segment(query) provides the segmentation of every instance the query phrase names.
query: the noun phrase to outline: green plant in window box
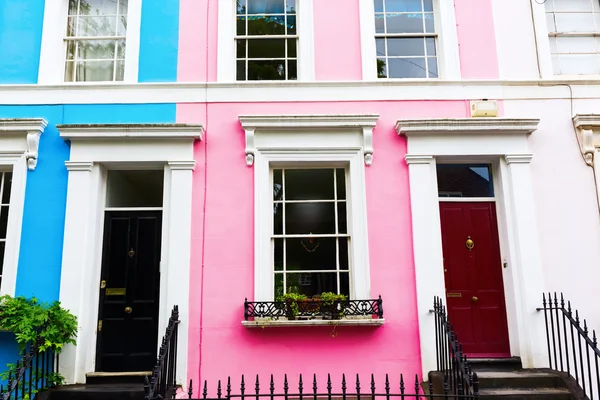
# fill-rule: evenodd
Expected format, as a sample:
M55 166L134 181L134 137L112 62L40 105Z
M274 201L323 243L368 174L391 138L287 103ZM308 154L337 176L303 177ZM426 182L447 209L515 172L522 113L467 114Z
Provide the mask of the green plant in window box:
M333 319L341 319L344 314L344 307L342 307L340 303L347 300L347 296L342 294L338 294L331 292L324 292L318 297L320 298L321 308L320 310L323 316L323 317Z
M308 299L306 295L295 293L287 293L278 297L277 301L286 303L286 315L289 320L294 320L299 312L298 302L307 300Z

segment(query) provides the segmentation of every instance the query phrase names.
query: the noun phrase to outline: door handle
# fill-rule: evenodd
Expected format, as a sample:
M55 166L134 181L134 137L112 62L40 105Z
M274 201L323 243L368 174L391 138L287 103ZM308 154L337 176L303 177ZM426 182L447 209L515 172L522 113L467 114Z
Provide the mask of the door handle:
M130 307L126 307L124 311L126 312L124 313L130 314L132 312L132 308Z
M474 303L478 302L478 297L474 296L472 298L472 302L474 302Z

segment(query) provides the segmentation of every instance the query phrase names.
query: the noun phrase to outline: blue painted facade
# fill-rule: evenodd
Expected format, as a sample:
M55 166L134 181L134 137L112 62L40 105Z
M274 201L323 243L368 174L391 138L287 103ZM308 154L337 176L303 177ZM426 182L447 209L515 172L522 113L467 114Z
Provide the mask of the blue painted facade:
M44 118L49 123L40 140L38 164L36 170L28 172L25 199L19 260L15 295L34 296L43 301L55 301L59 297L68 174L64 162L69 159L69 145L62 140L56 128L56 124L87 123L174 123L176 116L176 104L46 105L37 105L18 106L0 103L0 118ZM45 0L0 0L0 91L2 84L36 84L38 79ZM171 82L177 79L178 38L179 32L179 0L143 0L138 77L140 82ZM11 333L0 332L0 372L4 371L6 363L14 363L19 355Z

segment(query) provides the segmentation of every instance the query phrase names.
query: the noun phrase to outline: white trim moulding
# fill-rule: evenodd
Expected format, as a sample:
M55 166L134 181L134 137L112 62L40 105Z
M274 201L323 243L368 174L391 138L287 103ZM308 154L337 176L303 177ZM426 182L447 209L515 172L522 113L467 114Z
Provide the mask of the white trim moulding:
M298 327L321 326L370 326L375 327L384 325L386 319L380 318L375 319L355 319L333 320L268 320L242 321L241 323L243 327L250 328L281 327Z
M31 119L0 119L0 135L10 135L14 134L25 135L26 139L27 147L23 152L26 158L27 164L27 168L31 171L35 170L37 165L39 142L41 134L43 133L47 125L46 120L39 118L33 118Z
M256 130L263 131L279 132L282 130L296 130L313 131L321 129L336 130L340 132L348 132L348 130L359 130L362 135L362 148L364 155L364 160L366 165L371 165L373 158L373 147L372 142L373 130L376 125L379 115L375 114L319 115L311 114L313 115L240 115L239 118L240 123L245 132L246 148L245 146L246 164L251 167L254 163L256 149L254 137Z
M57 125L57 128L60 132L60 137L65 140L80 139L124 139L128 138L157 140L155 139L184 139L201 140L204 132L202 125L196 124L187 124L178 123L174 124L71 124Z
M395 127L398 135L423 135L443 133L452 134L488 134L496 132L503 133L530 134L536 130L540 119L508 118L443 118L441 119L406 119L398 120Z

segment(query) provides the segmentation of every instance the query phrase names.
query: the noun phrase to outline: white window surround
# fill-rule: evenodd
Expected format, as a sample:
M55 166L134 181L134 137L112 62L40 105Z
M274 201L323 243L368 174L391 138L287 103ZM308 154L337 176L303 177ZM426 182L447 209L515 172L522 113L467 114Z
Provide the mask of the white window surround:
M405 159L409 167L413 238L413 247L415 263L418 313L421 343L435 343L433 325L435 320L430 312L435 295L445 299L445 290L436 167L436 162L486 162L492 165L494 178L501 250L506 267L502 269L508 318L511 354L520 357L525 368L545 367L547 362L544 336L545 332L543 316L534 310L539 306L539 297L545 288L537 226L536 209L530 163L533 157L528 146L528 135L537 129L538 119L494 118L399 120L396 125L397 133L407 138L408 149ZM422 366L424 375L436 367L436 357L434 347L423 345L421 349Z
M68 9L68 0L46 0L45 4L38 80L37 84L86 84L86 82L65 82L64 77L65 72L66 46L65 38L66 33ZM128 5L127 28L124 81L120 82L111 81L106 83L116 84L123 83L138 83L138 75L141 21L142 7L142 0L129 0Z
M581 151L587 165L591 166L594 171L594 175L598 204L600 209L600 114L576 114L573 118L573 122L576 129Z
M96 335L103 232L107 169L163 169L165 174L163 206L163 220L160 269L161 273L157 349L164 334L171 307L178 304L181 322L179 330L177 381L183 383L187 378L188 315L189 287L179 284L188 280L190 267L190 248L192 197L192 173L195 166L194 153L194 143L202 138L203 130L202 125L184 124L143 124L113 125L94 124L90 125L57 125L61 138L71 143L70 160L65 163L69 173L60 291L60 302L78 317L78 346L67 346L61 356L61 372L69 383L85 383L86 373L95 371Z
M236 45L234 39L236 35L236 0L220 0L218 6L218 36L217 77L217 82L235 82L241 84L245 82L257 82L255 81L236 81ZM313 81L315 76L314 69L314 53L313 0L297 0L297 27L298 43L297 52L298 62L297 66L298 70L298 81Z
M300 166L309 164L323 166L343 166L347 167L348 231L352 238L350 253L351 266L350 279L350 293L352 298L361 299L370 299L370 277L369 266L364 163L365 157L363 131L372 132L379 115L304 115L300 116L283 115L262 116L238 116L246 135L246 161L249 166L254 165L255 237L255 278L254 301L273 301L273 273L271 243L271 228L273 224L272 190L270 170L274 166Z
M436 39L437 43L437 51L439 78L420 78L417 80L434 80L438 79L451 80L457 80L461 78L458 39L454 6L454 2L443 0L434 0L434 8L435 30L438 35ZM375 13L373 0L359 0L360 14L360 26L362 57L363 81L384 80L407 80L407 78L389 78L381 79L377 77L375 30L375 26L374 17Z
M37 163L39 139L48 123L39 117L34 119L0 119L0 168L6 168L12 171L12 182L4 259L0 295L15 295L17 272L21 239L21 234L24 206L27 172L35 170Z

